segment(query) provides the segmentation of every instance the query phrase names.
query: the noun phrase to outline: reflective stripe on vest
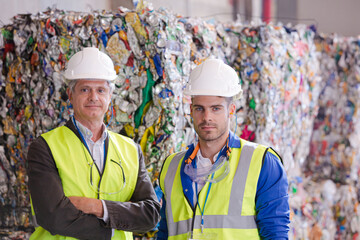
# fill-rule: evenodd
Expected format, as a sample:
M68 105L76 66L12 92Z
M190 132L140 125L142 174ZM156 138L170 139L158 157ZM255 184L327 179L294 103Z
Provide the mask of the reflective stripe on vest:
M262 160L267 148L264 146L245 141L241 139L241 148L233 148L230 158L230 173L226 178L217 183L213 184L210 192L213 193L212 197L209 196L204 215L204 220L205 230L218 231L223 238L231 236L231 231L236 232L243 231L250 232L251 236L259 238L255 218L255 199L258 179L262 164ZM170 156L165 163L160 178L160 185L165 195L166 201L166 209L167 223L169 239L183 239L175 237L200 228L201 222L201 215L197 206L193 224L193 210L186 200L182 201L176 191L183 191L180 176L180 171L184 156L186 152L184 151ZM202 206L206 190L209 184L207 182L203 189L199 194L199 201ZM227 187L229 193L225 196L217 196L216 191ZM212 207L219 206L216 211L208 209L212 204ZM172 197L176 193L176 200L171 201ZM218 190L213 190L215 185ZM179 211L177 214L173 211ZM182 204L185 206L178 206Z
M90 184L90 167L88 163L93 161L90 154L80 140L69 128L62 126L42 135L49 147L54 158L62 183L65 196L81 196L108 200L125 202L130 200L136 185L138 174L139 165L138 160L138 154L136 146L131 139L109 131L109 142L103 174L100 176L95 165L92 168L93 188ZM31 239L76 239L74 238L56 235L52 235L39 225L31 236ZM120 161L125 174L126 182L124 189L120 193L110 194L97 194L94 190L100 183L100 191L111 193L121 189L123 182L121 167L112 161ZM115 230L112 239L133 239L131 232Z

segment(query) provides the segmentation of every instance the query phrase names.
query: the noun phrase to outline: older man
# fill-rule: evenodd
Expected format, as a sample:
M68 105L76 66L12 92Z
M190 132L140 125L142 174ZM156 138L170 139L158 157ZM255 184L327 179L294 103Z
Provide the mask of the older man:
M32 211L38 225L30 239L133 239L131 231L149 231L158 223L160 206L145 168L144 159L141 148L130 139L108 130L103 122L104 116L110 104L116 76L113 63L109 57L95 48L84 48L69 60L65 74L69 86L67 92L75 114L65 125L43 134L31 144L28 153L28 164L29 186L32 203Z

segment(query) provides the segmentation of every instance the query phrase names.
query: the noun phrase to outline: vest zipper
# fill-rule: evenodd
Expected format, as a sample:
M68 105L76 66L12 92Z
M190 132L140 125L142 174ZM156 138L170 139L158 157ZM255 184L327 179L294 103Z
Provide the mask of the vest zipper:
M97 199L100 199L100 186L102 178L102 174L99 173L100 177L99 183L98 184L98 188Z
M196 214L196 210L198 203L199 196L201 191L203 190L201 189L197 195L197 200L194 208L193 209L193 215L192 222L191 231L193 231L194 227Z
M98 168L97 169L100 176L100 179L98 185L98 192L97 196L98 194L97 198L100 199L100 186L102 179L102 177L105 171L106 167L106 163L107 163L106 159L107 155L107 152L106 152L104 157L105 157L104 165L102 173L101 174Z
M101 174L96 164L95 165L98 171L100 177L98 185L98 188L97 199L100 199L100 186L102 179L102 177L106 168L106 163L107 163L106 159L107 157L107 153L108 147L106 148L105 146L104 152L105 150L104 156L105 160L104 158L104 165L102 173Z
M195 209L193 209L193 215L191 227L191 231L193 231L195 222L196 212L196 206L195 204Z
M192 205L190 201L186 195L184 193L184 196L188 203L191 208L192 208L193 212L192 222L191 231L193 231L195 218L196 213L196 209L197 203L196 201L195 207L192 207Z
M100 171L91 154L89 152L89 156L90 155L93 162L93 165L95 165L96 169L97 170L100 177L99 184L98 182L97 188L97 192L98 190L97 195L97 199L100 199L100 192L99 194L100 190L100 185L102 178L103 173L100 173ZM103 171L105 171L105 164L104 167Z

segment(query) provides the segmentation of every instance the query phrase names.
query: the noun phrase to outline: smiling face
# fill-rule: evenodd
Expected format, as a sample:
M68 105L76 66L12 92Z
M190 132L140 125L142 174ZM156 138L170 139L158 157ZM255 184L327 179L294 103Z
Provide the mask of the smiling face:
M77 81L73 89L68 89L68 93L69 99L73 107L75 119L87 126L87 123L102 123L103 121L104 115L108 109L111 99L111 93L109 85L107 81L101 80L77 80Z
M225 97L209 96L193 96L192 100L191 109L191 113L193 120L195 131L197 132L200 141L210 142L213 141L223 141L227 138L229 130L230 113L235 111L235 105L227 101Z

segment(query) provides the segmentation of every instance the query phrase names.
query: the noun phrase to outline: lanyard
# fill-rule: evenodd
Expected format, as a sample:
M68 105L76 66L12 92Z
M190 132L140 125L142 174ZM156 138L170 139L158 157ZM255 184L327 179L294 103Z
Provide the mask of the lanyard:
M201 233L203 233L204 220L203 215L204 217L204 212L206 204L209 194L212 184L212 182L210 182L209 185L205 200L204 205L203 203L203 207L202 210L199 203L199 199L197 202L197 204L200 210L201 214ZM195 186L196 188L196 192L198 191L197 184L198 186L197 182ZM211 177L212 180L213 178L215 173L213 173Z
M82 140L90 155L94 162L94 160L90 150L84 137L82 133L78 127L76 123L76 121L74 117L73 116L73 121L76 128ZM104 149L103 148L104 156L103 161L104 163L103 168L105 165L106 155L105 142L106 138L103 143Z
M203 206L202 210L199 203L199 199L197 200L197 204L200 210L201 214L201 233L203 233L204 223L204 214L205 208L210 191L211 190L212 182L209 182L209 186L207 192ZM221 150L219 153L215 162L219 160L221 153L220 155ZM195 186L196 190L196 194L198 191L198 184L197 182ZM213 179L215 172L211 174L211 180Z
M197 204L200 210L201 214L201 231L203 234L204 222L204 214L205 208L210 191L211 190L212 182L209 182L209 185L203 206L202 210L199 203L199 199L197 200ZM189 158L185 160L186 164L191 164L197 154L198 151L200 147L199 143L198 143L192 153ZM231 151L232 150L228 147L230 135L229 135L227 139L226 143L224 147L226 147L226 152L227 156L229 156ZM221 155L221 153L223 149L221 149L219 153L215 162L216 163L219 159ZM198 183L195 184L196 191L197 197L198 195ZM215 173L214 171L211 176L211 180L213 180Z

